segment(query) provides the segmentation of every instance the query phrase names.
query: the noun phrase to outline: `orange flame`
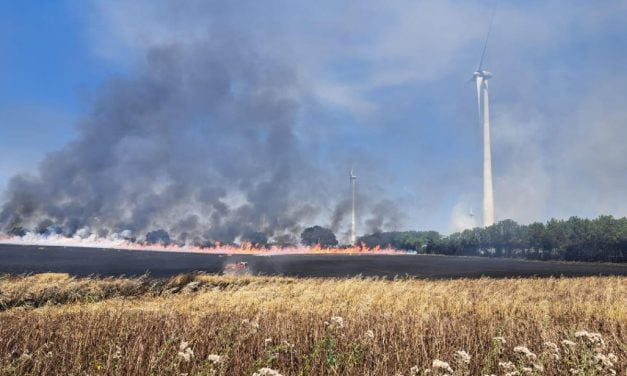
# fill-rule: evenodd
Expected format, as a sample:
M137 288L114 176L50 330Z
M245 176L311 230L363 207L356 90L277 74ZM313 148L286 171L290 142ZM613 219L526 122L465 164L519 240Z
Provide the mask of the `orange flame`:
M202 253L209 254L246 254L269 255L292 254L397 254L406 252L388 248L382 248L378 247L370 248L363 244L346 247L324 247L320 245L283 247L275 246L265 247L259 247L247 242L238 245L223 245L217 241L213 247L203 247L191 245L159 244L137 243L124 240L114 240L99 238L91 238L67 237L59 235L42 236L38 235L27 235L23 237L12 237L0 234L0 244L7 244L41 246L53 246L76 247L122 249L127 250Z

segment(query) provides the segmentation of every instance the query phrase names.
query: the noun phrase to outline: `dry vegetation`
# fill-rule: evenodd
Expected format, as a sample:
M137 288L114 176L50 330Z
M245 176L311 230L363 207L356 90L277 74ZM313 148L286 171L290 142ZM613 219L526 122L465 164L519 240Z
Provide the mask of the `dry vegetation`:
M298 279L275 277L184 275L170 280L132 279L73 279L66 275L45 275L0 278L0 374L65 375L394 375L444 374L471 375L495 374L590 375L624 374L627 367L627 278L607 277L560 279L491 279L442 281L351 279Z

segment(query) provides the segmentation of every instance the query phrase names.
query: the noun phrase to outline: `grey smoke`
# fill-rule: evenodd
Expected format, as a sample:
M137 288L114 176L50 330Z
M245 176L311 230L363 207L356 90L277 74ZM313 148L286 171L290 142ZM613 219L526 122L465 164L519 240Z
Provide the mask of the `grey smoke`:
M396 230L402 229L406 219L406 216L400 209L397 201L387 198L378 198L382 194L376 190L372 190L368 195L357 193L356 201L357 205L357 218L363 218L363 224L357 223L357 236L378 232ZM351 198L345 198L338 201L331 216L330 229L341 239L349 242L351 233L350 223L351 209Z
M388 199L384 199L374 205L369 212L369 218L365 221L367 229L366 234L380 232L384 230L393 230L398 229L401 227L404 217L396 203L393 201Z
M350 199L343 199L338 202L334 209L331 219L331 223L330 227L333 232L339 231L342 224L346 219L349 212L351 208L351 203Z
M322 182L330 180L304 157L294 129L303 89L296 76L289 67L255 52L254 47L238 38L221 36L188 43L176 43L151 47L135 75L111 79L96 97L90 114L78 123L79 137L59 151L50 154L42 161L37 176L17 175L9 182L6 202L0 214L0 227L23 226L32 229L59 225L66 236L85 228L102 235L130 230L135 238L158 229L180 243L232 242L243 235L259 232L289 241L320 214L321 202L335 199L321 194ZM377 227L383 226L389 211L376 206ZM333 228L338 228L343 213L341 200L333 218Z
M308 195L307 183L316 173L301 155L293 129L299 104L295 92L300 90L298 80L289 68L263 58L240 40L214 39L190 43L151 47L136 76L116 78L107 83L95 101L91 114L80 122L78 139L42 160L37 176L15 176L8 185L8 199L0 215L2 226L19 224L35 228L41 222L60 224L71 234L83 227L120 232L127 229L138 233L161 227L176 236L184 232L214 240L231 241L246 231L258 230L273 234L296 229L317 212Z

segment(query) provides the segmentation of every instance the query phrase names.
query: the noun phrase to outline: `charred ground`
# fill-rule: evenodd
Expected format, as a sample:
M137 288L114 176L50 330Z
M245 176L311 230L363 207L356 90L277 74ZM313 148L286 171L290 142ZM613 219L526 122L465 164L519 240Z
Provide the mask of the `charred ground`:
M46 247L0 244L0 273L21 274L25 273L62 272L78 276L96 275L111 276L135 276L147 273L155 277L164 277L190 272L222 273L226 264L241 261L247 262L250 273L260 275L282 275L300 277L349 277L358 275L387 277L406 276L421 278L476 278L484 276L495 277L562 276L627 275L627 265L604 263L579 263L531 261L496 258L401 254L394 255L332 254L240 255L152 251L138 251L73 247Z

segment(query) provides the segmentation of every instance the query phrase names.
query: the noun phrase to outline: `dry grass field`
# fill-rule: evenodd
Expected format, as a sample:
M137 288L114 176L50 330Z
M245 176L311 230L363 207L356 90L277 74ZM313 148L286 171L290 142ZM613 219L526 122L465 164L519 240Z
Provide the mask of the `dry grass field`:
M624 375L627 368L627 277L597 277L550 279L489 279L461 280L297 279L278 277L183 275L167 280L155 280L147 278L75 279L63 274L46 274L24 277L0 277L0 375L398 375Z

